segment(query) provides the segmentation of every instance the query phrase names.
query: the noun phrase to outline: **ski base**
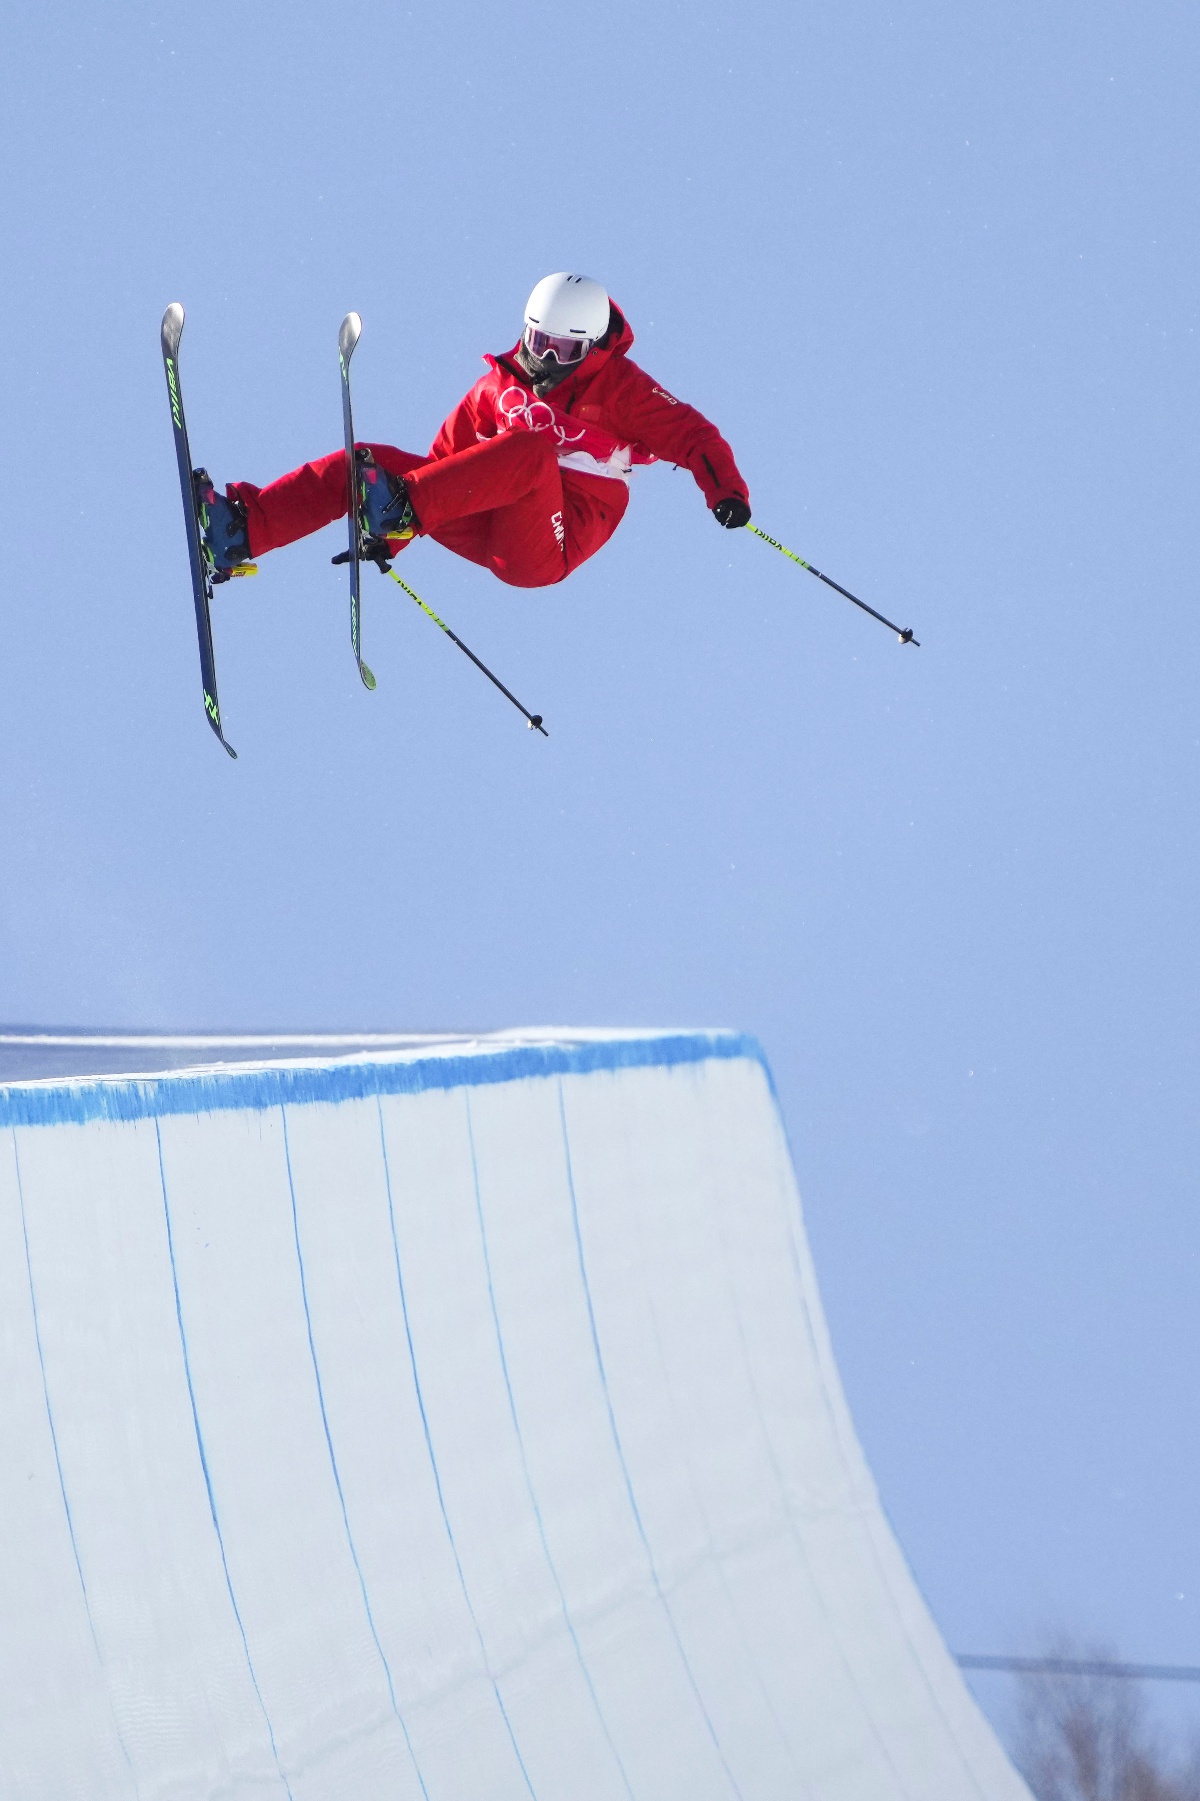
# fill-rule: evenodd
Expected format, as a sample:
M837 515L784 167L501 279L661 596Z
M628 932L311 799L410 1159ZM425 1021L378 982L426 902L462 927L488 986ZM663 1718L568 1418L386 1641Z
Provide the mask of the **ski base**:
M376 689L376 679L361 655L361 565L365 549L358 518L358 475L352 412L349 372L350 361L361 334L361 318L355 311L345 316L339 331L338 344L345 447L347 491L348 545L347 562L349 566L351 589L351 643L361 680L369 691Z
M188 547L201 669L204 708L210 727L231 759L238 755L224 735L218 698L211 620L212 579L203 555L200 526L178 366L179 347L185 319L183 306L175 302L165 311L161 328L161 344L170 405ZM253 564L229 573L245 574L253 572Z

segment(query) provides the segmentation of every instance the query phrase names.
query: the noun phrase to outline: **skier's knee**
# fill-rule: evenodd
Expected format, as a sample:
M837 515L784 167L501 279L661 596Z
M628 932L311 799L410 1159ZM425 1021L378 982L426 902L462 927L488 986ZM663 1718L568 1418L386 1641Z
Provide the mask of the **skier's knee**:
M504 434L508 457L514 462L521 463L531 471L539 474L547 468L557 463L557 453L549 433L533 431L512 431Z

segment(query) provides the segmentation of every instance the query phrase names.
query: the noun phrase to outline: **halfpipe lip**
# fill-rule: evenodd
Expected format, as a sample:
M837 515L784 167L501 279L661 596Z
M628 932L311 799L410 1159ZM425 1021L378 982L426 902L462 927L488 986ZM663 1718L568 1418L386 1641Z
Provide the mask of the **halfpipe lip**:
M294 1102L339 1101L498 1084L509 1081L642 1068L673 1068L711 1061L748 1060L758 1064L775 1092L765 1056L756 1038L731 1030L525 1028L473 1036L394 1037L375 1044L343 1037L305 1055L186 1061L153 1068L81 1069L4 1079L3 1051L19 1035L0 1033L0 1126L47 1126L221 1111L262 1111ZM299 1047L301 1040L269 1040L273 1048ZM180 1048L201 1049L193 1035L183 1038ZM202 1048L229 1047L230 1040L213 1040ZM141 1047L119 1040L134 1053ZM87 1039L67 1040L82 1047Z
M593 1028L542 1025L501 1028L444 1028L436 1031L322 1030L275 1028L255 1031L10 1025L0 1024L0 1088L27 1083L102 1078L147 1079L173 1072L241 1068L260 1063L325 1061L376 1055L443 1055L448 1051L549 1042L597 1042L682 1035L695 1028L673 1026Z

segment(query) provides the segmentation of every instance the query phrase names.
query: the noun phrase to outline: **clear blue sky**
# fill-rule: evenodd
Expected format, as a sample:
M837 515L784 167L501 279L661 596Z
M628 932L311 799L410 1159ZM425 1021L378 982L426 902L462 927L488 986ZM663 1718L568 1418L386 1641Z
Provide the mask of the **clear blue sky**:
M65 4L10 12L0 45L4 360L0 537L0 1017L9 1022L265 1028L721 1023L756 1031L776 1068L842 1372L886 1505L953 1647L1023 1650L1049 1622L1110 1639L1130 1656L1200 1662L1197 1220L1197 127L1200 21L1187 5L695 4L572 10L546 3L333 9L301 0L193 9ZM919 652L896 641L746 534L720 534L686 474L646 471L617 540L559 590L515 593L428 543L406 554L406 576L536 710L553 735L537 740L398 590L367 572L364 642L380 688L367 696L352 664L336 531L276 554L214 608L230 763L205 729L157 326L169 300L188 307L182 362L194 453L218 478L263 481L340 441L335 331L351 306L365 321L355 368L360 434L422 449L490 350L511 344L532 281L562 266L599 276L629 313L644 366L716 419L737 450L760 523L919 634Z

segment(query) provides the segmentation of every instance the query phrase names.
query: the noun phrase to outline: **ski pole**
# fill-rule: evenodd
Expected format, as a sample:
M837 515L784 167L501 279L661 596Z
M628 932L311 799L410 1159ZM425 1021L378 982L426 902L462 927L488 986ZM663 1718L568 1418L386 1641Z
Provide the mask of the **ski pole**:
M389 567L386 572L421 609L509 700L525 718L529 729L537 731L548 737L541 715L531 714L495 675L418 595Z
M900 628L778 541L748 521L747 528L758 537L835 590L862 610L881 622L897 635L901 644L911 644L920 648L919 641L915 639L912 628Z
M495 675L418 595L386 563L385 558L381 555L376 561L381 573L387 573L419 607L505 696L513 704L526 720L529 729L535 730L548 737L541 715L531 714L501 681ZM349 560L348 552L332 559L335 563Z
M509 700L525 718L529 729L535 730L548 737L541 715L531 714L496 676L419 596L389 567L386 572L420 608Z

